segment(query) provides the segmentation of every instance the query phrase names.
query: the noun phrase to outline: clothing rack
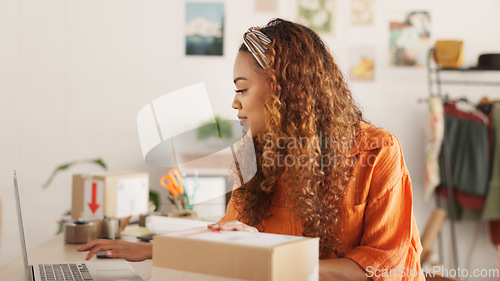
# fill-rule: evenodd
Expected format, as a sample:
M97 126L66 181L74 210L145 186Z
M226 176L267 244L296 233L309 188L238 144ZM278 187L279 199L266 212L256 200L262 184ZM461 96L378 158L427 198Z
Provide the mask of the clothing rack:
M444 103L445 97L443 94L442 88L441 69L437 66L432 69L432 60L434 56L434 49L430 49L427 63L428 73L429 96L438 96ZM443 146L443 153L445 161L445 171L447 186L446 184L447 194L448 212L450 211L450 207L454 201L453 188L449 151L447 131L445 125L444 129ZM453 215L449 217L449 223L452 247L453 263L454 268L457 268L458 264L457 246L456 235L455 218L457 217L454 209L451 209ZM444 261L443 254L443 240L442 235L440 232L438 239L440 261ZM435 193L436 205L437 207L441 207L441 203L438 192ZM433 89L435 83L437 90L434 94ZM434 73L435 78L431 77Z
M434 49L430 49L427 61L427 73L429 92L429 97L436 96L440 98L443 103L449 98L443 94L443 85L483 86L487 86L500 87L500 82L492 81L479 81L471 80L442 79L441 74L443 72L466 73L477 73L487 71L491 72L492 71L500 72L499 70L464 69L444 69L439 67L437 64L432 62L435 57L435 53ZM452 247L452 251L454 267L457 268L459 264L457 253L457 245L455 224L457 216L454 208L450 208L454 200L452 176L449 151L448 134L445 125L444 129L443 144L442 148L443 152L446 181L447 199L448 206L447 210L453 212L451 216L449 216L449 222ZM443 240L441 232L438 239L440 260L443 261ZM441 203L438 192L435 192L436 206L440 207ZM428 100L428 99L420 99L419 102L424 102Z

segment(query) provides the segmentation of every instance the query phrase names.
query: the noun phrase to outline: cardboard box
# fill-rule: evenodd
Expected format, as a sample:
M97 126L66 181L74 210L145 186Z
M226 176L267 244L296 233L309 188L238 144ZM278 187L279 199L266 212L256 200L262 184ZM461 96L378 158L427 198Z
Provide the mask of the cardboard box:
M239 281L243 280L274 281L315 281L319 279L319 239L293 236L235 231L214 232L205 228L198 228L198 230L173 234L154 236L153 257L153 281L170 280Z
M149 195L149 173L115 172L102 173L104 174L87 175L77 174L73 175L72 194L72 207L71 214L74 219L95 220L101 220L105 217L120 218L147 213L148 209Z

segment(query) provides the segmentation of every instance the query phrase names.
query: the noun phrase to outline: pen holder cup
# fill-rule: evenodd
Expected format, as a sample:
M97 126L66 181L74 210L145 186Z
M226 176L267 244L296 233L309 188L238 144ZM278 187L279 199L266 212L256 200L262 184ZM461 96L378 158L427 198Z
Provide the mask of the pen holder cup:
M119 239L120 237L120 219L116 218L105 218L104 221L104 238L107 239Z

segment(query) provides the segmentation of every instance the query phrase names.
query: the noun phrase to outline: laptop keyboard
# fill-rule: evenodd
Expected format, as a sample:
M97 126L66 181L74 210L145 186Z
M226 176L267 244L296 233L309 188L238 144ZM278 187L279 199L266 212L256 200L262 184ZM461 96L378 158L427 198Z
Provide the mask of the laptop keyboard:
M39 268L42 280L43 281L88 281L93 280L85 264L40 264Z

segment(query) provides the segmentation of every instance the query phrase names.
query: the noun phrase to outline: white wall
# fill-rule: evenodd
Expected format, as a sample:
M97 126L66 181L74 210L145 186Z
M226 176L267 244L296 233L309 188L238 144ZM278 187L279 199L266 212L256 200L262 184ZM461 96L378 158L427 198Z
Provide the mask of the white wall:
M61 0L32 1L26 0L1 0L0 5L0 118L1 125L0 184L5 217L0 263L12 258L18 250L12 200L12 169L19 171L29 247L37 246L52 236L56 229L56 221L70 206L71 172L98 171L94 166L81 166L59 175L49 189L42 189L42 184L56 165L69 160L103 157L111 169L149 171L153 177L160 175L163 170L146 166L143 162L137 137L135 119L138 110L148 102L170 91L201 81L206 82L215 113L234 119L235 113L230 108L233 93L232 76L232 63L243 32L251 25L264 25L270 18L278 16L294 20L295 1L279 0L279 13L256 13L251 0L226 0L224 57L185 57L183 35L185 1L177 0L128 1L124 0L87 1ZM466 0L416 1L376 0L375 22L372 27L354 28L350 26L349 0L337 0L336 36L324 38L335 54L340 66L346 71L349 47L354 44L365 43L376 45L376 81L372 83L352 83L351 87L368 120L393 132L401 141L414 186L415 215L422 230L434 203L423 201L424 151L423 137L426 106L417 103L417 99L428 96L425 68L388 68L388 20L391 11L430 10L432 19L431 38L456 38L465 40L467 65L474 65L479 53L500 51L500 16L500 2L495 0ZM480 230L477 244L473 252L472 268L497 268L496 253L486 233L484 224L460 223L458 232L461 268L465 266L475 229ZM449 263L449 243L446 242L446 259ZM488 89L486 93L498 94L497 90ZM449 234L445 231L445 240L449 241Z

